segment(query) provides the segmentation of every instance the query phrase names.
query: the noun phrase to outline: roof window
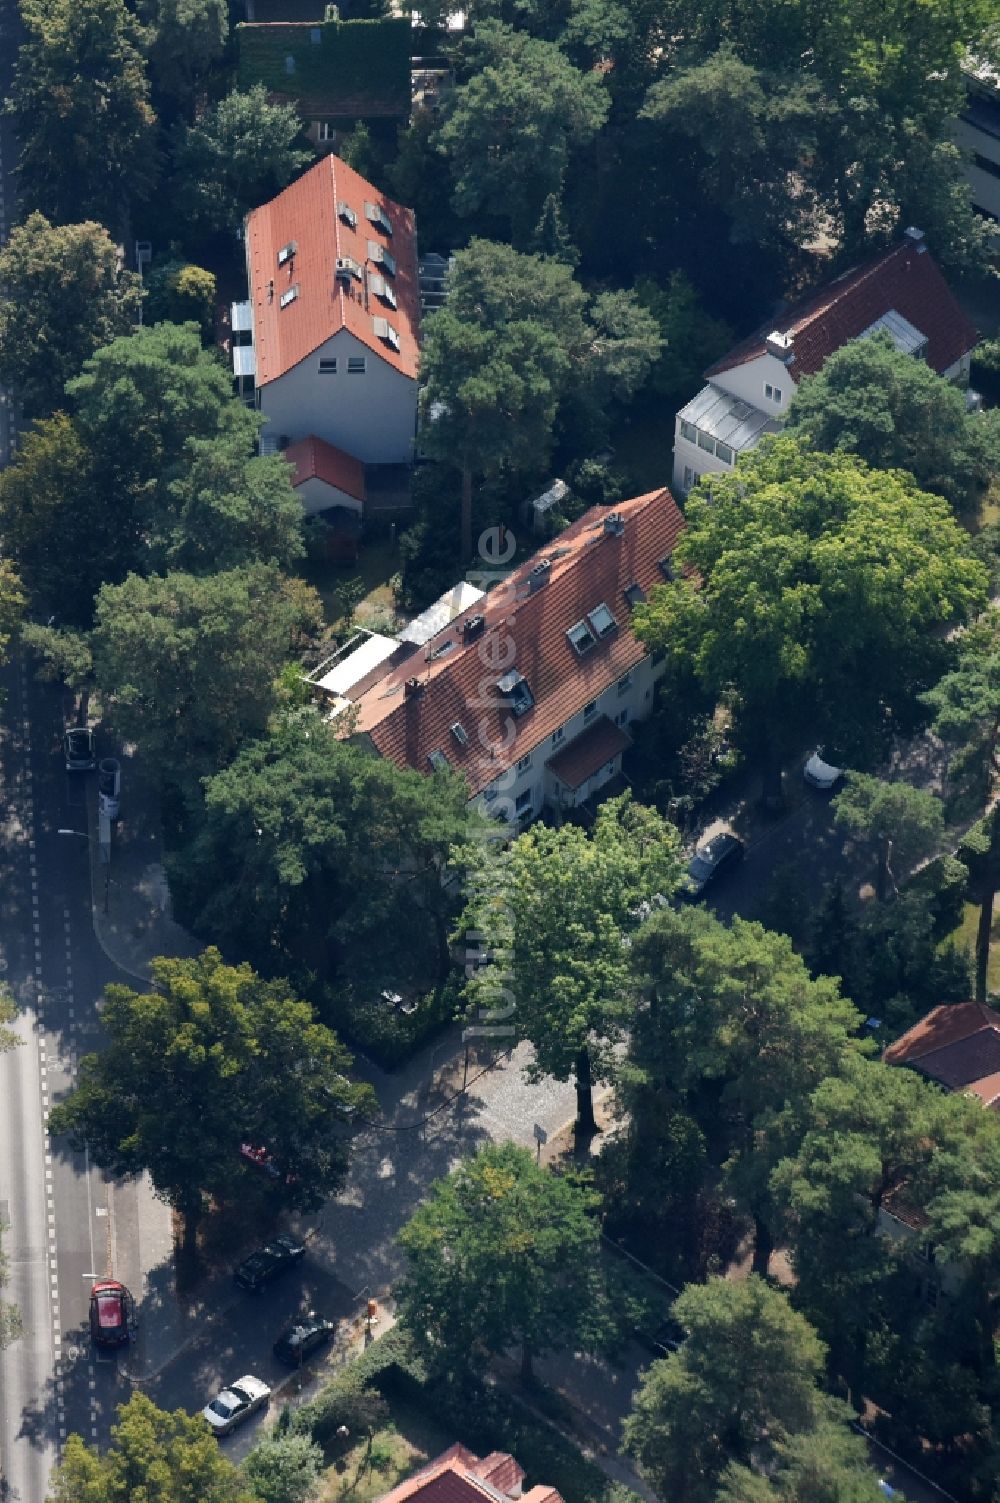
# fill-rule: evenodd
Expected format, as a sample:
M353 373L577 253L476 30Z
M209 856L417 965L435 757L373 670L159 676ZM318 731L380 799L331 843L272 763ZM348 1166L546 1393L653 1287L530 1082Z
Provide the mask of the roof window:
M508 701L512 714L518 718L533 707L535 702L531 689L523 675L512 669L497 681L496 688Z
M601 640L611 634L617 627L617 621L612 611L606 603L601 602L594 610L588 613L587 619L596 637Z
M392 225L383 207L372 202L365 202L365 212L367 220L391 237L393 233Z
M468 745L469 737L467 732L461 722L457 721L450 726L450 731L455 740L460 746L464 746Z
M585 655L596 643L596 638L585 620L580 620L568 629L566 634L569 641L579 656Z
M283 246L279 251L277 257L277 262L279 266L284 266L296 253L298 248L296 241L292 240Z
M448 759L441 749L437 748L428 753L428 762L435 771L442 770L446 770L449 766Z
M395 276L397 268L395 258L379 243L368 239L367 246L368 256L371 261L380 266L392 276Z
M370 292L394 309L398 306L395 290L380 273L370 273L369 278L369 286Z
M352 229L356 229L357 225L357 215L355 211L345 200L339 200L337 207L338 217Z
M632 608L646 601L646 594L642 587L635 581L627 587L623 593L626 601Z
M658 567L664 579L671 582L677 577L672 562L670 555L667 555L658 560Z
M279 305L283 310L298 298L300 289L299 284L294 284L281 293L279 300Z
M401 347L398 331L383 317L374 317L373 324L375 335L390 345L395 351L399 352Z

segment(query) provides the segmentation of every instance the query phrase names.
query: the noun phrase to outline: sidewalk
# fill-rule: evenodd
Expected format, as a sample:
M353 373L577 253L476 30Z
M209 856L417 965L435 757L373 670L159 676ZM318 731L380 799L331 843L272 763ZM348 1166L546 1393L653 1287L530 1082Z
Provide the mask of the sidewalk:
M192 956L203 947L172 919L167 881L161 861L161 839L158 798L131 746L119 753L122 766L121 820L113 827L110 864L101 863L98 841L97 786L95 778L88 790L88 821L90 836L92 905L95 936L108 959L137 983L148 984L151 960L158 956Z

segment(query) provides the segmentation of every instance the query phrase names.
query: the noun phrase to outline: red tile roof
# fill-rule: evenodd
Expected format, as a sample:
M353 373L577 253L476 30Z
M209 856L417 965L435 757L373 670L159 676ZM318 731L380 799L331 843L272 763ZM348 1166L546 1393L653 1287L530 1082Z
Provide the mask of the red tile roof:
M526 1473L509 1453L494 1452L483 1461L461 1445L456 1443L413 1476L382 1497L379 1503L407 1503L417 1499L421 1503L496 1503L497 1492L514 1498ZM564 1503L561 1495L553 1488L535 1486L527 1496L537 1503Z
M978 1002L937 1007L885 1051L883 1057L889 1064L907 1064L951 1090L970 1091L980 1096L987 1105L995 1105L1000 1097L1000 1014Z
M414 214L384 195L336 156L326 156L272 200L247 215L246 238L258 387L278 379L343 329L348 330L382 360L411 379L416 379L419 349L419 298ZM396 294L395 310L367 289L367 276L380 270L368 256L368 240L380 244L396 261L396 275L384 277ZM335 279L335 262L342 257L354 259L366 272L363 282L349 277L347 284ZM391 239L366 217L365 202L381 207L393 227ZM399 352L375 332L374 318L383 318L399 333ZM347 203L357 220L355 229L338 215L339 202ZM278 252L294 242L297 250L279 267ZM298 287L297 296L282 308L280 295Z
M817 372L830 354L861 334L891 309L901 314L928 338L926 361L940 375L976 345L978 332L962 311L926 247L906 237L902 243L847 272L814 293L732 349L704 373L710 378L765 355L767 334L773 330L792 335L794 357L787 367L794 381Z
M473 797L520 757L542 744L566 721L642 660L647 651L629 629L631 607L624 592L636 584L646 593L665 578L658 564L671 553L683 529L683 519L669 491L663 489L619 504L614 510L621 521L621 535L606 530L609 509L594 507L578 520L365 693L356 703L356 733L366 733L383 756L427 773L430 753L439 751L465 775ZM617 619L617 627L580 658L565 633L604 601ZM524 714L514 717L495 683L508 670L524 676L535 702ZM467 641L462 624L478 614L486 618L483 632ZM530 594L529 576L540 562L548 564L547 581ZM461 724L468 739L464 744L450 729ZM416 683L418 692L406 692L407 680Z
M571 790L576 790L615 756L631 743L631 737L603 714L593 724L566 747L548 760L546 764L556 777Z
M365 467L361 462L344 451L315 436L311 435L284 450L284 457L294 466L293 486L297 487L312 478L318 479L361 502L365 501Z

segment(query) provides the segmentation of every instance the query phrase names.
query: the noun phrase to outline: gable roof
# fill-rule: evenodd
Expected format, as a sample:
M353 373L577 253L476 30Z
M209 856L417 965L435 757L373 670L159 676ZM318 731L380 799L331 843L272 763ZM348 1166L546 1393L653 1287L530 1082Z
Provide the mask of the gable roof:
M961 309L922 240L906 236L899 245L868 260L841 275L741 342L706 371L706 377L720 374L765 355L767 335L773 331L792 336L792 358L786 362L793 381L817 372L831 353L862 334L891 310L899 313L927 337L926 362L941 375L974 347L979 334Z
M381 1498L378 1503L409 1503L412 1499L424 1503L502 1503L519 1495L525 1472L510 1453L494 1452L483 1460L459 1443L455 1443L433 1461ZM536 1486L530 1493L534 1503L554 1503L564 1503L561 1495L553 1488Z
M357 20L323 19L321 6L320 20L299 16L278 18L261 16L253 23L240 23L235 29L238 52L238 83L243 90L262 83L272 98L294 104L304 119L349 122L359 119L407 119L411 105L410 49L413 29L407 16Z
M906 1064L951 1090L971 1091L992 1107L1000 1104L1000 1014L981 1003L945 1005L934 1009L884 1051L883 1058L889 1064Z
M415 381L418 367L419 311L415 225L412 211L391 200L336 156L323 157L273 199L247 215L245 233L258 388L277 379L345 329L391 367ZM396 308L386 305L373 289L371 280L381 269L369 256L369 242L379 245L395 260L396 273L384 278L395 294ZM338 258L352 258L362 271L362 278L335 276ZM393 231L391 238L367 217L365 204L371 204L385 215ZM376 332L375 319L384 319L398 335L398 350ZM343 203L354 217L354 228L337 211ZM279 266L278 253L293 245L295 251ZM295 289L295 296L282 306L282 297Z
M646 656L646 648L630 631L631 600L640 600L665 579L659 563L670 555L685 525L671 494L665 488L621 503L612 509L594 507L374 685L356 701L353 732L368 735L378 752L400 765L429 773L431 753L441 753L450 765L465 774L471 796L478 794L519 758L550 740L551 734ZM604 603L617 623L581 657L567 638L567 631ZM509 695L495 686L507 671L524 676L532 702L522 715L511 714ZM481 616L484 625L475 636L467 636L464 623ZM452 732L455 725L463 727L465 741Z
M341 449L313 435L291 445L283 451L285 457L294 467L292 483L295 488L310 479L316 478L361 502L365 501L365 468L361 462Z

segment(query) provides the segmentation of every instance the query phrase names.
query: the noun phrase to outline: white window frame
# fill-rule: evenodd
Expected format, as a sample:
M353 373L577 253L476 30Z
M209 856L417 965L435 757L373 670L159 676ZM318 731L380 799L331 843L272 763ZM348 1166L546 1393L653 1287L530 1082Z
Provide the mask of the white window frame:
M335 127L329 120L317 121L317 138L318 142L327 144L335 142L337 138L337 132Z

